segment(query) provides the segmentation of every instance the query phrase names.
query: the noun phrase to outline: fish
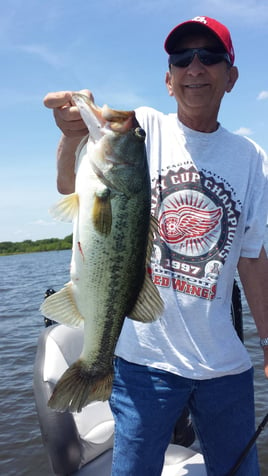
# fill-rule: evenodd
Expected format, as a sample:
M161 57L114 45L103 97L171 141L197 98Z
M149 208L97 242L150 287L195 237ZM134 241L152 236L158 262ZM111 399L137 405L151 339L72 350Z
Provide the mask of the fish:
M60 200L53 209L53 213L56 218L73 221L73 240L70 273L70 281L60 290L46 299L41 306L41 312L45 317L64 324L84 328L84 342L80 357L64 373L57 382L48 404L52 408L59 411L79 412L92 401L109 399L112 387L114 351L126 316L145 324L157 320L163 311L163 302L158 290L150 277L150 262L153 246L153 239L158 230L158 222L151 214L151 186L145 144L145 133L138 123L134 111L120 111L112 109L106 105L100 107L82 93L73 93L72 98L89 130L89 134L80 148L77 158L75 191Z

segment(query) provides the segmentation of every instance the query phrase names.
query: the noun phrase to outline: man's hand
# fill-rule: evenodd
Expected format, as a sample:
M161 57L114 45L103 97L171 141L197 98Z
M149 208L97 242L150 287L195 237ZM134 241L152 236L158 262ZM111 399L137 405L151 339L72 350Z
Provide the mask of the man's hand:
M45 106L53 110L55 121L63 134L58 146L57 157L57 186L59 193L68 194L73 192L75 187L75 174L74 170L75 164L75 155L77 147L81 141L82 138L88 134L88 129L82 119L79 111L72 100L72 92L70 91L49 92L45 97L43 101ZM92 100L94 100L90 90L82 90L78 92L88 96Z
M44 98L43 102L45 106L53 110L55 121L57 125L63 133L65 137L74 138L81 138L88 134L88 130L80 115L78 108L74 104L72 100L72 91L61 91L59 92L52 92L47 94ZM78 91L94 100L92 95L89 90L83 90Z
M264 349L264 371L267 378L268 378L268 347L267 345Z

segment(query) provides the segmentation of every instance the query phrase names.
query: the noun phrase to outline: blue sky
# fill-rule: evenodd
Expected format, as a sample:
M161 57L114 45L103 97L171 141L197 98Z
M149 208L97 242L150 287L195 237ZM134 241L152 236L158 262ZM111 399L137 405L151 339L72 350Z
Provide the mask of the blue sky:
M1 180L0 193L0 241L22 241L65 236L72 232L72 226L53 221L48 212L49 207L59 199L55 182L55 152L60 133L54 124L51 112L43 106L42 99L48 91L91 89L98 104L107 103L114 108L131 109L143 105L152 106L164 112L176 112L175 100L168 97L164 82L167 60L163 47L164 38L176 24L198 15L208 15L220 20L228 26L232 34L240 77L233 91L224 98L219 119L229 130L250 136L268 152L268 67L267 56L268 34L268 0L182 0L10 0L1 4L0 29L0 58L1 64L0 87L1 114L0 141Z

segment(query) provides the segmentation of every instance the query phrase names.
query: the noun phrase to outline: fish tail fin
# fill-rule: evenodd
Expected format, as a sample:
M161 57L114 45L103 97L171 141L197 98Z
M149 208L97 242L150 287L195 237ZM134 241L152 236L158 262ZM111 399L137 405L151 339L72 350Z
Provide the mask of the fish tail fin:
M82 359L79 359L68 368L57 383L48 403L49 407L56 410L61 411L81 412L82 408L89 404L90 402L98 400L103 401L107 400L111 394L113 375L113 368L109 367L102 372L87 367Z

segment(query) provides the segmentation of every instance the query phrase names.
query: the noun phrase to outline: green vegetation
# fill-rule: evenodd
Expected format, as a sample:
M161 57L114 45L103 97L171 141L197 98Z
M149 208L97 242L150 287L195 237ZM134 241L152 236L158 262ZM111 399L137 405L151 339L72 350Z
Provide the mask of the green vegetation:
M45 251L61 250L72 249L72 235L68 235L63 239L53 238L34 241L30 240L25 240L21 242L0 242L0 255L4 255L24 253L40 252Z

